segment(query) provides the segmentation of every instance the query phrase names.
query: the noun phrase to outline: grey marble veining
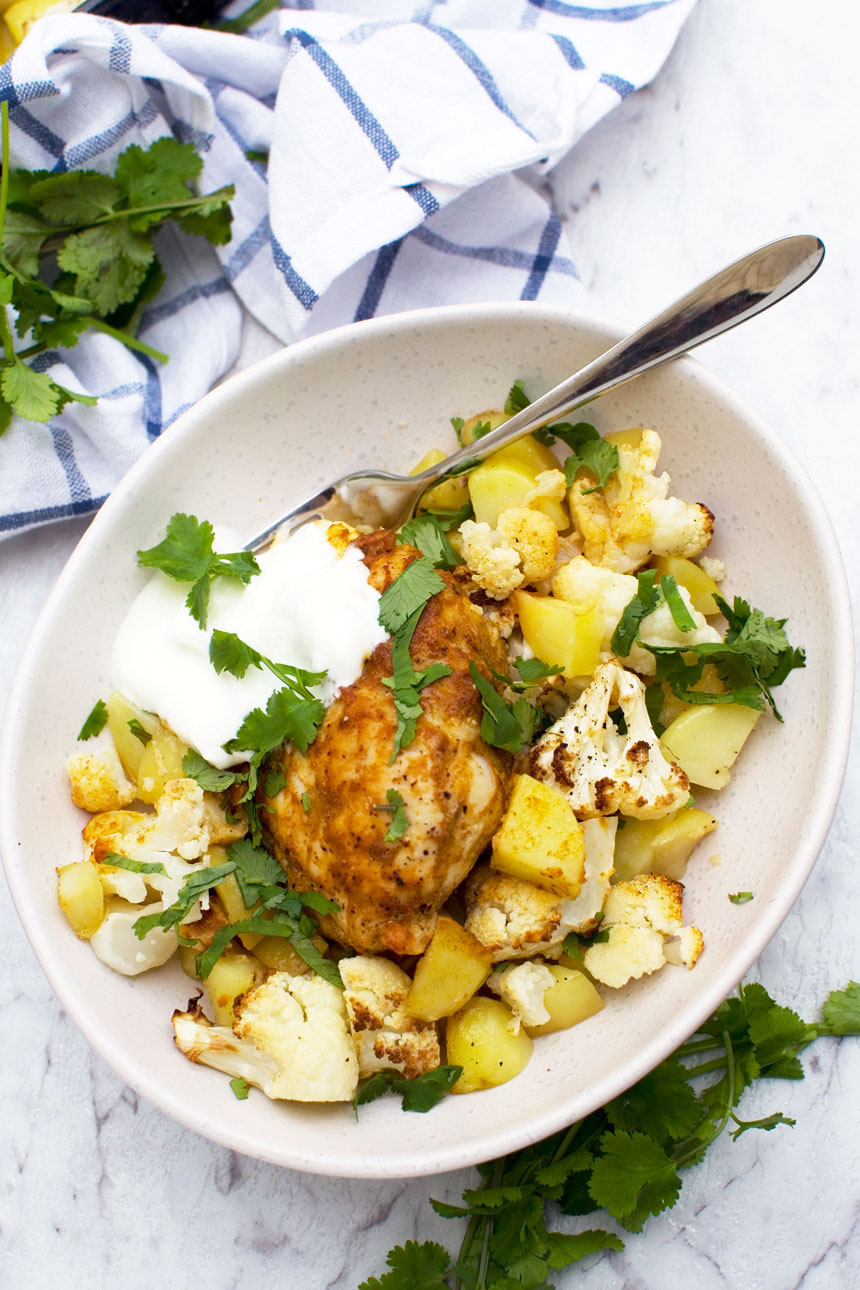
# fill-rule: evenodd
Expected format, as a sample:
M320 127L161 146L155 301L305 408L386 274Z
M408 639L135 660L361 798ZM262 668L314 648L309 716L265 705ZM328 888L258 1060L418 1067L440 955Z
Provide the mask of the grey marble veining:
M551 177L557 210L571 222L575 259L595 309L634 324L720 264L761 242L794 231L816 232L827 242L828 257L816 280L771 314L710 345L700 356L781 431L800 456L829 506L852 582L860 571L857 513L860 352L860 168L855 160L858 117L854 62L860 39L860 14L839 0L701 0L660 77L595 129ZM365 1276L382 1273L387 1248L411 1237L457 1243L460 1225L435 1217L427 1198L457 1200L472 1171L412 1182L352 1182L301 1175L237 1156L188 1133L130 1092L102 1063L62 1013L43 978L3 887L0 893L0 1107L0 1285L11 1290L127 1290L203 1286L210 1290L353 1290ZM854 1290L860 1283L860 1132L857 1113L860 1043L821 1041L806 1053L804 1082L774 1082L751 1091L742 1108L751 1118L780 1108L797 1126L723 1141L687 1176L678 1206L650 1223L621 1254L594 1258L556 1278L560 1290ZM811 1017L829 990L860 974L857 927L860 770L854 756L828 842L800 899L758 964L757 974L773 993ZM73 522L0 544L0 694L5 695L29 628L84 524ZM267 347L263 337L248 334L244 362Z

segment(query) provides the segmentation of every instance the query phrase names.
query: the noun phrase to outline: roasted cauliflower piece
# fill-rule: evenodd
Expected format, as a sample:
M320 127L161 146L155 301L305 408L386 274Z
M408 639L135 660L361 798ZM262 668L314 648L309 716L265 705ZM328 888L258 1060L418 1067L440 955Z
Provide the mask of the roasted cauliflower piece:
M703 939L699 928L682 928L682 907L683 885L662 875L647 874L615 884L605 902L601 927L609 931L608 941L588 946L583 955L584 966L595 979L612 988L618 988L631 980L657 971L667 962L680 962L689 968L693 967L702 949Z
M595 929L609 889L613 868L614 841L618 822L616 817L601 817L583 821L585 849L585 879L576 900L564 899L525 880L501 874L486 865L479 865L470 876L466 884L467 930L492 950L494 963L539 954L560 954L561 943L570 931L586 936Z
M579 819L620 812L638 819L659 818L682 806L689 797L689 779L682 769L663 755L646 710L644 683L613 660L598 667L591 682L561 718L538 740L531 753L531 774L562 789ZM626 733L621 735L609 712L618 705L626 722Z
M558 545L558 532L552 520L542 512L526 507L511 507L501 512L494 530L487 522L464 521L461 527L462 555L475 583L495 599L503 600L521 585L535 583L549 577L554 569Z
M608 659L611 655L611 641L626 606L637 593L637 578L631 574L618 573L594 565L580 554L558 568L552 580L552 591L554 596L571 604L582 614L599 606L605 622L601 653ZM689 611L695 625L693 630L683 632L677 627L667 604L663 601L639 623L639 637L645 643L656 646L693 646L701 643L721 641L720 635L692 605L688 591L679 585L678 593ZM650 676L656 672L656 661L654 655L635 642L623 662L640 674Z
M511 1011L512 1017L507 1028L511 1034L518 1034L523 1024L529 1027L542 1025L550 1020L550 1014L545 1005L544 1000L545 991L555 984L555 979L546 964L530 960L491 973L486 985L492 992L498 995Z
M713 534L714 517L706 506L667 496L671 477L665 472L659 476L654 474L662 444L655 430L643 429L639 443L634 446L618 443L620 466L601 489L591 491L594 481L590 475L575 480L568 496L574 523L584 542L584 554L591 563L621 573L631 572L642 566L653 555L674 554L694 558L705 550Z
M198 1007L172 1014L176 1046L192 1061L203 1063L260 1088L269 1098L311 1102L351 1101L358 1084L359 1064L349 1027L342 992L321 977L275 972L236 1001L234 1029L211 1024Z
M407 1014L404 1005L412 983L408 975L389 960L378 957L357 955L342 959L339 965L345 988L344 997L350 1029L356 1048L361 1078L385 1069L396 1069L406 1078L413 1078L439 1066L441 1059L435 1023L420 1020Z
M67 764L72 799L75 805L89 812L114 811L127 806L136 797L136 788L126 776L118 756L112 746L96 751L88 751L71 756Z

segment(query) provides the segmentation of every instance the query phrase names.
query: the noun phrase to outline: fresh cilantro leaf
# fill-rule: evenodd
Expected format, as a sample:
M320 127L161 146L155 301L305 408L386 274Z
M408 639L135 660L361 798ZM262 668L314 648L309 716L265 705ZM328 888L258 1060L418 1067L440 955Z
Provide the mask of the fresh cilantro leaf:
M544 427L534 432L534 437L545 446L552 446L558 441L563 442L574 454L578 454L584 443L600 438L599 434L595 427L589 423L579 422L574 424L563 422L548 427Z
M409 520L398 533L398 540L402 543L407 543L419 549L432 563L435 568L452 569L462 562L450 543L438 519L432 513L426 512Z
M155 141L146 151L135 145L129 145L117 160L115 179L130 207L167 207L175 203L186 201L192 193L187 184L198 177L202 170L202 160L191 144L179 142L171 136L165 136Z
M56 413L60 400L60 390L47 373L38 373L15 357L11 362L5 365L0 376L0 389L5 400L14 406L16 412L26 419L39 423L46 423Z
M470 661L470 674L481 698L483 712L481 734L486 743L513 753L519 752L533 738L542 718L541 712L521 697L512 705L508 705L491 684L481 673L474 661Z
M585 468L595 475L597 480L596 488L585 488L581 490L586 495L605 485L612 474L619 470L620 460L617 447L598 437L585 441L578 452L568 457L563 467L568 487L572 487L580 469Z
M463 438L464 419L459 416L452 416L450 419L450 423L455 432L458 443L461 447L465 446Z
M104 858L102 863L140 874L155 874L166 875L167 871L161 862L143 862L134 860L110 850Z
M7 265L29 278L34 278L38 275L40 266L40 254L43 244L54 231L51 226L35 214L9 208L6 213L3 229L2 242L2 252Z
M246 779L248 773L226 769L217 769L210 764L195 749L189 749L184 755L182 765L185 776L194 779L204 791L221 792Z
M860 1034L860 984L851 980L844 991L832 991L821 1010L828 1033L839 1035Z
M241 639L238 635L215 628L212 633L209 645L209 659L217 674L227 671L238 679L243 679L250 665L262 669L263 663L261 654Z
M150 931L157 927L168 930L183 922L197 901L210 889L221 884L237 867L235 863L231 862L220 866L203 868L189 875L179 892L175 902L165 910L138 918L131 927L138 939L143 940Z
M639 1231L649 1214L656 1214L675 1203L680 1192L681 1182L674 1162L657 1142L642 1132L615 1131L604 1135L600 1142L601 1154L593 1165L589 1190L596 1203L605 1208L629 1230Z
M611 639L611 651L619 657L627 657L637 636L641 621L656 608L659 602L660 594L654 585L657 572L651 568L637 573L637 593L626 606Z
M519 378L513 382L506 398L504 406L504 410L507 416L512 416L529 406L530 402L525 393L523 380Z
M414 1241L407 1241L404 1246L396 1246L389 1252L386 1261L391 1271L383 1274L381 1278L372 1277L361 1283L357 1290L448 1290L447 1276L450 1269L449 1256L442 1246L429 1240L420 1244Z
M306 791L301 794L301 801L303 809L307 813L311 812L312 806L309 794Z
M392 643L392 676L382 678L382 683L394 691L393 699L397 720L397 724L390 762L394 760L400 750L408 746L414 738L418 720L423 711L420 701L420 691L433 682L451 673L452 669L446 664L433 664L420 672L416 672L411 661L410 648L412 638L423 609L423 605L418 607L395 634Z
M374 809L381 811L392 811L392 819L385 836L385 842L392 843L399 841L405 834L409 826L409 822L402 797L399 792L393 789L387 789L386 794L388 804L384 806L380 805Z
M474 516L474 511L471 501L467 501L463 506L455 510L440 508L426 507L426 513L433 515L442 530L447 533L459 527L463 521Z
M356 1108L376 1099L389 1089L402 1097L402 1110L424 1113L433 1108L456 1083L462 1074L463 1068L455 1064L435 1068L411 1079L402 1078L393 1067L375 1073L356 1093L353 1103Z
M780 1125L795 1127L796 1121L779 1112L751 1121L743 1121L732 1113L731 1118L739 1127L731 1132L730 1136L736 1141L744 1132L750 1129L757 1129L765 1131L769 1131Z
M610 1122L615 1130L633 1131L645 1126L650 1137L662 1144L681 1141L693 1135L702 1119L702 1107L689 1081L689 1070L676 1056L668 1058L625 1092L606 1105L606 1112Z
M136 718L133 718L126 723L130 731L145 747L151 740L152 736L150 732L146 730Z
M305 755L325 716L325 709L321 699L307 698L286 687L273 692L267 702L265 711L258 707L246 715L235 737L224 745L226 752L250 753L257 766L268 753L289 740Z
M77 737L78 741L84 741L88 740L101 732L107 723L108 717L106 705L103 699L98 699L86 718Z
M670 574L661 578L660 583L660 589L676 626L683 632L694 630L696 625L688 608L681 595L675 579Z
M247 1100L249 1093L249 1084L242 1076L236 1076L229 1081L230 1086L237 1100Z
M50 348L61 347L70 348L75 346L80 335L90 327L90 321L88 317L75 316L70 318L63 318L47 320L39 319L33 324L33 336L36 341Z
M286 786L286 779L280 767L267 772L264 781L264 790L266 797L271 799L277 796Z
M87 225L114 211L122 196L120 188L111 178L96 171L80 170L52 175L29 185L28 200L35 202L43 219L52 225L66 225L73 228Z
M734 893L730 893L728 899L734 904L744 904L754 900L754 893L751 891L739 891Z
M11 423L12 416L14 411L12 405L4 400L0 399L0 438L5 432Z
M157 546L137 552L138 563L144 567L159 569L174 580L193 584L186 601L189 611L202 628L206 628L210 583L216 577L223 576L237 579L245 586L260 569L254 556L249 552L222 554L214 553L214 531L209 521L198 521L195 516L176 512L168 523L166 536Z
M278 861L262 847L254 845L250 839L246 838L227 845L227 853L229 860L235 863L235 876L246 908L250 909L260 897L259 888L277 885L283 881L284 873Z
M144 233L134 231L125 220L90 227L67 237L63 246L57 253L57 262L62 269L74 275L75 293L90 300L96 313L106 315L134 297L155 257L151 241Z
M423 607L431 597L444 589L445 583L440 573L436 571L431 560L424 555L407 567L381 595L379 605L379 623L392 636L400 629L417 609Z
M323 956L311 939L316 927L306 916L291 917L282 914L278 917L268 918L256 915L219 928L207 949L195 959L195 967L199 977L205 980L221 955L234 937L247 932L254 932L264 936L277 936L286 939L299 955L315 973L337 988L343 989L343 982L336 964ZM306 900L304 895L297 900Z
M540 679L550 676L563 674L564 668L556 665L548 664L537 658L526 659L518 656L514 661L514 666L519 673L522 681L528 685Z

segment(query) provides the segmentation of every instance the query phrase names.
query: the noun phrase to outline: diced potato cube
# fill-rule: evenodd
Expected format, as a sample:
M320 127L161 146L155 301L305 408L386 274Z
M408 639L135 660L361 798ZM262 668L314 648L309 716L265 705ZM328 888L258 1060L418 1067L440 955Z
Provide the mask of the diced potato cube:
M524 639L535 656L550 664L563 667L567 677L591 675L600 662L600 649L605 630L604 614L598 606L581 613L571 604L556 598L519 590L515 593L517 614Z
M477 523L486 522L495 530L500 513L508 508L528 505L524 499L536 487L536 473L520 461L508 458L496 460L494 456L475 468L468 477L468 487Z
M157 717L139 708L118 691L114 691L109 697L106 704L108 719L108 726L123 768L133 783L137 783L140 765L146 745L130 728L129 722L137 722L150 737L163 726Z
M88 939L93 935L101 924L105 911L105 900L97 866L89 861L80 861L58 868L58 901L65 916L79 938Z
M411 1015L425 1021L434 1021L456 1012L472 997L488 978L491 969L493 956L492 951L453 919L440 914L430 944L416 965L413 982L404 1006Z
M641 427L635 427L622 430L614 431L609 432L602 436L607 442L619 448L637 448L641 441L643 431Z
M674 555L667 555L656 558L657 581L666 576L672 576L678 585L688 591L694 609L705 615L714 615L720 612L714 598L714 593L719 591L718 584L701 567L685 557Z
M488 432L484 427L489 426L490 430L495 429L505 421L509 419L506 413L500 410L488 410L472 416L465 420L460 434L464 445L469 445L475 442L474 435L478 425L482 426L481 438Z
M523 1029L513 1036L508 1029L514 1018L509 1008L499 1000L479 996L471 999L448 1019L446 1030L447 1063L463 1067L463 1073L453 1088L453 1093L466 1093L500 1085L507 1082L521 1072L529 1061L533 1047L531 1039Z
M249 990L254 984L257 970L255 961L249 954L227 950L214 964L205 982L206 988L214 1011L216 1024L231 1027L234 1019L234 1006L237 998Z
M137 779L138 797L147 804L154 804L162 794L168 781L184 777L183 759L189 747L171 731L160 724L143 750L138 769Z
M277 936L265 936L261 938L254 936L253 955L267 967L277 971L284 971L292 975L308 975L312 970L285 937ZM327 947L327 942L318 934L312 938L313 943L322 954Z
M469 500L468 485L464 476L440 482L427 492L421 500L420 509L458 510ZM437 465L449 455L440 449L431 449L409 473L414 476L433 466Z
M218 899L230 923L241 922L251 917L254 912L245 906L235 874L229 874L216 890ZM238 935L242 945L249 950L253 949L262 938L262 934L255 932L245 932ZM228 861L228 853L220 848L210 848L210 863L214 868Z
M689 857L701 839L717 827L717 820L705 811L695 808L683 808L669 816L653 820L625 819L616 836L614 864L616 877L622 880L646 873L661 874L678 881L684 876Z
M560 896L575 900L584 880L584 842L582 828L566 798L557 788L520 774L515 778L511 797L501 825L493 839L491 866L509 875L529 881Z
M730 769L761 715L762 711L734 704L695 706L678 716L664 732L661 742L672 758L687 774L691 782L704 788L717 789L725 787L730 781Z
M527 435L522 438L500 449L492 456L491 460L516 460L528 467L536 475L549 470L560 470L559 460L550 448L538 442L533 435Z
M546 1034L575 1025L598 1013L604 1006L603 1000L593 984L581 971L568 967L552 964L548 967L556 982L544 992L544 1004L550 1015L550 1020L537 1026L529 1026L528 1031L533 1036Z
M196 968L196 959L201 951L199 946L180 945L179 950L179 959L182 970L186 975L195 980L200 980ZM190 929L184 928L183 935Z

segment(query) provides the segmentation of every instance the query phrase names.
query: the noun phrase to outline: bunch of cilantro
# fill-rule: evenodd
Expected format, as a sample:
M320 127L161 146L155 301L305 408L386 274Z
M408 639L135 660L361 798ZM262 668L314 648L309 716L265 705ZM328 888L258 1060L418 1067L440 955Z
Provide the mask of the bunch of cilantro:
M549 1290L552 1273L601 1250L621 1250L624 1244L614 1232L590 1228L570 1233L547 1229L548 1209L578 1218L604 1209L626 1230L639 1233L649 1217L674 1206L682 1187L681 1171L699 1162L709 1147L729 1125L733 1140L750 1129L770 1130L795 1123L778 1111L759 1120L745 1121L734 1112L745 1089L760 1078L803 1079L799 1053L818 1036L860 1034L860 984L851 981L844 991L832 991L823 1007L821 1022L807 1023L789 1008L776 1004L761 984L741 985L736 996L727 999L688 1042L622 1095L569 1128L523 1150L479 1167L482 1184L463 1193L463 1207L431 1201L439 1216L469 1220L456 1260L439 1243L410 1241L388 1253L388 1272L364 1281L358 1290Z
M0 104L3 169L0 184L0 305L11 307L17 337L27 343L17 349L7 308L0 309L0 435L8 428L13 412L34 422L46 422L71 401L92 405L98 400L62 386L46 372L37 372L25 361L52 347L72 348L89 328L116 338L131 349L164 362L167 356L135 338L142 306L157 295L166 278L153 248L153 234L171 219L185 232L219 245L230 241L232 185L201 197L192 190L203 164L192 146L169 137L158 139L146 150L132 144L119 157L112 177L90 169L59 173L10 169L8 103Z

